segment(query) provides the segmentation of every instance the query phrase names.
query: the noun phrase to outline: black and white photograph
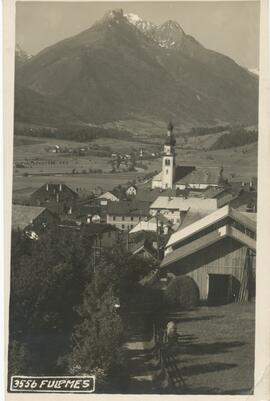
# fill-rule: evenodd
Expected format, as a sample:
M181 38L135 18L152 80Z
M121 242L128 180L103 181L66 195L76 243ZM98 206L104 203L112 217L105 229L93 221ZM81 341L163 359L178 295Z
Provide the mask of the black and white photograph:
M254 395L255 379L255 352L257 255L258 169L260 54L260 1L99 1L17 1L15 5L14 80L14 110L12 132L7 133L13 142L11 227L9 291L7 392L32 396L42 393L89 394L154 395Z

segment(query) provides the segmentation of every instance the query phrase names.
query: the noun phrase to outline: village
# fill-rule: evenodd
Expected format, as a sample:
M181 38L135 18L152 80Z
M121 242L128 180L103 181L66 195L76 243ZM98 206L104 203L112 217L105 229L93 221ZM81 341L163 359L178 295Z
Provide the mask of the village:
M200 319L201 312L207 315L205 319L211 320L213 313L219 313L216 308L221 308L226 319L242 307L246 310L254 309L255 289L256 242L257 185L255 178L244 181L230 180L222 166L210 167L176 165L174 125L170 122L164 135L163 148L161 155L161 171L156 174L151 174L139 182L130 181L124 184L119 184L107 191L98 190L87 196L81 196L80 192L71 188L63 181L46 183L32 193L23 203L14 202L12 214L12 229L21 233L29 241L38 242L50 230L56 227L66 233L86 231L91 245L95 266L101 259L103 254L121 245L129 255L140 258L147 264L154 267L140 280L140 285L149 293L157 289L165 294L170 290L174 295L170 301L173 307L167 314L166 320L180 321L182 332L182 312L191 308L192 320ZM176 358L165 352L168 339L164 333L166 325L160 326L152 315L150 320L153 327L145 329L145 316L140 314L141 331L128 340L125 344L133 371L140 360L140 374L133 373L133 385L138 392L138 382L141 387L141 392L153 392L158 380L158 392L163 391L160 378L154 380L155 375L147 360L147 354L159 344L163 344L165 348L159 348L158 362L169 378L169 387L173 393L194 392L201 392L201 382L197 390L192 386L187 390L186 385L189 375L185 378L185 367L179 368ZM128 166L133 162L133 168L144 156L142 150L138 154L128 155L112 154L112 168L116 171L124 164ZM189 341L198 335L197 327L186 327L191 331L179 337L184 347L188 347ZM252 378L243 377L246 386L250 385ZM200 305L214 308L212 309L193 309ZM117 305L122 311L126 308L118 300ZM61 152L55 146L47 151ZM235 305L232 313L229 305ZM252 346L247 354L250 358ZM215 390L207 387L206 392ZM217 370L222 366L217 362ZM211 380L211 370L207 376ZM150 308L146 302L145 308ZM185 298L180 302L181 296Z

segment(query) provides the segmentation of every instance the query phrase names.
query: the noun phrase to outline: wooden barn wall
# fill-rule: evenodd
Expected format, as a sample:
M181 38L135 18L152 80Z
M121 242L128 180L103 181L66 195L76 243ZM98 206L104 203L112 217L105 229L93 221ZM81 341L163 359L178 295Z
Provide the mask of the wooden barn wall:
M200 292L200 297L202 300L206 300L208 296L208 274L229 274L235 277L241 283L246 256L247 248L234 240L230 238L226 238L176 263L171 270L175 275L179 275L186 274L195 280ZM255 269L255 258L253 258L254 267Z

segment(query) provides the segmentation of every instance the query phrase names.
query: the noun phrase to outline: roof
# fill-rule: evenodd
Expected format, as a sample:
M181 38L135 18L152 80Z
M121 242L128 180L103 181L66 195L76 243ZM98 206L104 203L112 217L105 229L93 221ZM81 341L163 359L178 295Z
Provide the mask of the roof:
M131 201L123 201L115 202L109 201L108 204L107 210L107 214L111 215L128 216L148 216L149 212L149 202L139 201L133 200Z
M177 197L159 196L150 206L151 209L170 209L183 211L187 211L191 208L194 210L206 210L213 211L217 209L217 199L203 199L196 197L191 197L187 198Z
M191 209L189 210L188 210L186 214L183 218L180 224L180 229L182 229L190 225L208 215L209 215L209 211L194 211Z
M182 229L181 228L176 232L172 234L166 246L166 248L176 244L191 236L205 228L210 226L223 219L227 217L230 217L236 221L244 225L249 229L254 232L256 232L256 224L253 219L251 219L244 214L226 205L222 208L215 211L202 219L198 220Z
M220 171L221 171L220 167L206 167L208 168L200 167L196 167L196 169L195 169L186 175L182 178L178 179L176 183L179 184L198 184L196 183L203 184L218 184L220 180Z
M78 197L78 193L65 184L63 183L48 183L44 184L30 195L32 198L32 196L36 196L43 193L48 191L49 192L57 193L63 191L63 189L66 189L71 192L73 196L77 198Z
M157 174L154 176L153 175L152 181L162 181L162 170L161 172Z
M230 237L241 243L245 245L249 248L255 251L256 249L256 240L243 233L236 228L232 226L229 227L225 225L225 226L216 229L209 233L187 243L172 252L168 253L163 260L161 264L161 267L172 265L180 260L205 248L217 242L226 237Z
M142 220L132 229L131 229L129 233L131 234L136 233L140 231L149 231L156 232L157 227L157 223L156 216L152 217L150 217L150 218L146 220ZM172 223L164 216L161 213L158 219L159 226L164 225L168 227L172 227Z
M83 228L88 234L93 235L102 234L107 232L118 231L120 231L114 226L109 224L95 223L84 224Z
M111 192L109 191L108 191L104 193L97 198L100 199L106 199L110 200L114 199L115 201L119 200L119 198Z
M166 196L176 196L176 190L172 189L169 189L163 190L159 188L154 188L156 189L140 189L138 190L136 195L135 200L140 201L144 201L151 202L151 203L155 200L161 195Z
M215 187L210 187L206 189L203 195L204 195L205 198L214 198L218 196L227 190L225 189L227 188Z
M41 214L46 210L46 208L33 206L16 205L12 205L12 228L15 229L24 229L28 226Z
M156 257L156 253L157 251L151 246L147 240L144 239L136 243L131 243L129 246L129 251L134 255L139 253L143 250L145 251L153 257L155 258Z

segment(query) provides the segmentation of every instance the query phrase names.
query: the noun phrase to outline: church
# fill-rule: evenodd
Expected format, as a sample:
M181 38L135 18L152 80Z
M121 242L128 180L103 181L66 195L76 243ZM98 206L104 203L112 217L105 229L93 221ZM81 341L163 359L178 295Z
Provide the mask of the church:
M178 189L182 190L190 188L195 189L205 189L209 187L218 187L221 183L223 179L223 169L219 167L206 167L208 168L189 166L176 166L176 154L175 150L176 144L176 140L173 131L173 125L170 121L168 125L166 138L164 143L164 147L162 159L162 171L153 177L152 182L152 189L158 188L163 190L170 189Z

